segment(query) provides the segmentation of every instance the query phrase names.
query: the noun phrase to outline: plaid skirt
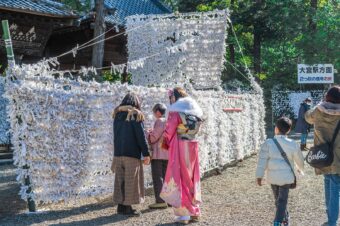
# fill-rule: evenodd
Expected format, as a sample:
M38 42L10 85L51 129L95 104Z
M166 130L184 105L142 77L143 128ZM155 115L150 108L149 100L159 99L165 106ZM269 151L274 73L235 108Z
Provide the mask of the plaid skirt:
M138 204L144 201L144 178L142 160L130 157L121 156L123 157L114 157L112 165L112 170L115 174L114 190L113 199L114 205L120 204L125 205L129 205Z

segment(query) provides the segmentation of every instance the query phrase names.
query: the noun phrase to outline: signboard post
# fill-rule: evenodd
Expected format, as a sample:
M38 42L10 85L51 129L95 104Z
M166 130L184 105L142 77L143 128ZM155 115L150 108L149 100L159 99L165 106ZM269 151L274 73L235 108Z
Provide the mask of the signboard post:
M316 64L310 65L302 64L298 64L298 83L301 84L330 84L334 83L334 68L332 64Z

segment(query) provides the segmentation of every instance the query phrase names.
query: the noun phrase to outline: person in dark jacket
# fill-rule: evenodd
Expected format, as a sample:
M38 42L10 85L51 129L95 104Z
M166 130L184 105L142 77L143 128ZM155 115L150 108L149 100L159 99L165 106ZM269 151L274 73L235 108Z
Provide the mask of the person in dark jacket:
M141 110L140 102L138 96L132 93L128 93L124 98L121 104L115 109L113 114L114 120L114 157L111 169L115 174L114 192L113 199L115 205L118 204L117 213L129 216L140 216L141 213L132 208L132 205L141 203L144 199L144 181L142 161L141 159L143 156L143 161L145 165L150 165L150 160L148 146L143 124L144 116Z
M305 114L309 109L310 111L312 101L311 98L306 98L303 103L301 103L299 110L298 118L295 130L296 133L301 133L301 142L300 149L303 150L301 151L306 150L308 133L309 133L311 126L305 119Z

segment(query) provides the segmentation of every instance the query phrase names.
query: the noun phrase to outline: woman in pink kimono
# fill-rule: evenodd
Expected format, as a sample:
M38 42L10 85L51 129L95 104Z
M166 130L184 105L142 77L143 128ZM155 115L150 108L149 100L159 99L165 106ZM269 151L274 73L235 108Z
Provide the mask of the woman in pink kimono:
M167 170L161 194L161 198L173 207L177 222L187 224L191 221L197 221L200 214L199 204L201 203L200 172L199 168L198 147L198 142L195 138L201 123L202 111L197 102L187 95L184 89L180 88L176 88L169 93L171 105L169 109L169 113L164 134L163 147L169 150L169 158Z

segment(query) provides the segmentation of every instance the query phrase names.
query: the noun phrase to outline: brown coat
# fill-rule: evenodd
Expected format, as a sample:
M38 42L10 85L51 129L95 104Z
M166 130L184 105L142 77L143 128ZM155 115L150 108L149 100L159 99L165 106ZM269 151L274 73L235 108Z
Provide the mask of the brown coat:
M340 119L340 104L335 104L327 102L323 102L314 108L308 111L305 115L306 121L311 124L314 124L315 129L314 140L314 145L318 145L326 142L331 140L337 125ZM321 169L316 169L316 175L325 174L340 174L340 137L339 133L335 141L334 148L334 162L330 167L326 167Z

